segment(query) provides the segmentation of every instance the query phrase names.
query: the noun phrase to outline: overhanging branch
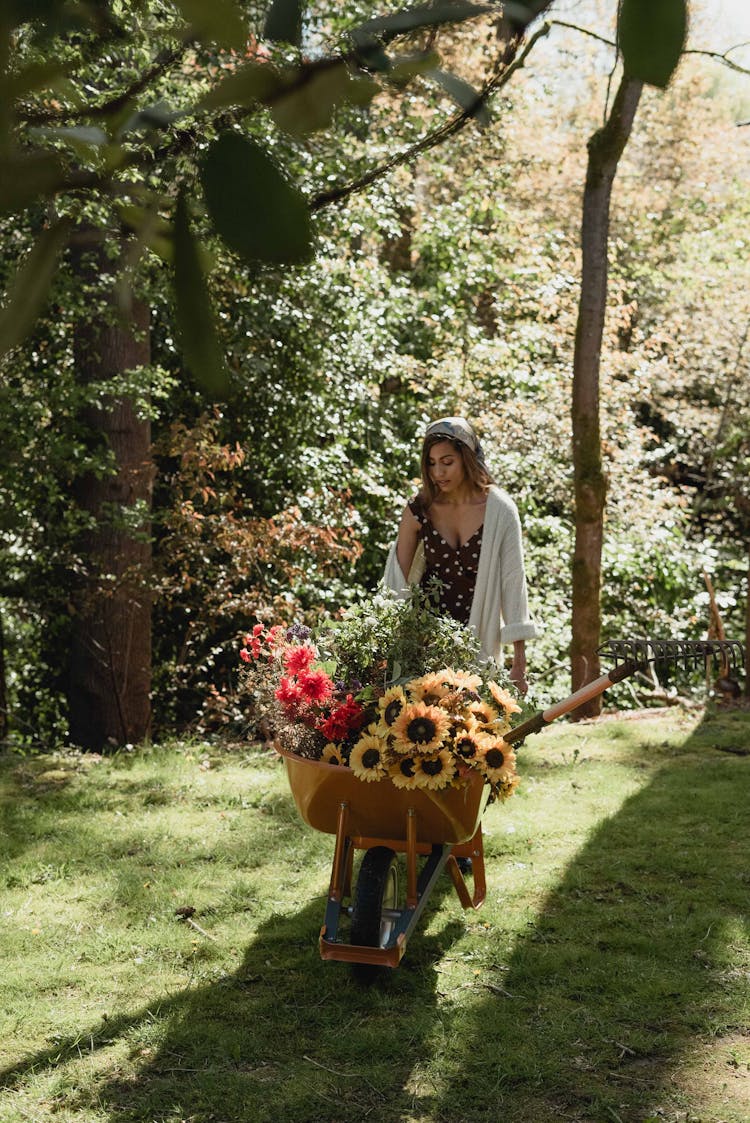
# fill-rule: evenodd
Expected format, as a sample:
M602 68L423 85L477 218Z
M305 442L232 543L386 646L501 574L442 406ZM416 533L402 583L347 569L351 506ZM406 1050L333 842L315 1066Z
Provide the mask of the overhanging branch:
M334 203L338 203L369 186L397 167L408 163L419 155L441 144L464 128L495 93L505 86L515 72L523 66L531 50L537 41L549 33L550 25L546 21L531 37L521 53L504 69L494 74L484 83L475 101L409 147L394 155L390 159L353 181L314 196L310 203L310 208L314 212Z

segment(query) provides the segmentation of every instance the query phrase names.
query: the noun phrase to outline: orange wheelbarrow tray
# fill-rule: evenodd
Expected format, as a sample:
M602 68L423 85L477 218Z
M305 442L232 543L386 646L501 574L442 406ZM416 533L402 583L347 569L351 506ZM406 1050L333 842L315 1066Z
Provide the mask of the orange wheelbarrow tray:
M438 791L397 789L389 779L364 783L348 768L300 757L277 746L277 751L283 757L293 798L304 823L324 833L335 835L335 846L324 922L319 938L321 958L389 968L397 967L433 888L446 866L463 907L480 908L486 893L481 820L491 789L475 771L458 786ZM471 894L457 862L458 857L472 858L473 888ZM403 903L399 889L398 853L406 855L406 885ZM352 893L353 851L365 850L357 881ZM350 942L343 942L339 933L342 912L351 917ZM418 856L427 858L418 874Z

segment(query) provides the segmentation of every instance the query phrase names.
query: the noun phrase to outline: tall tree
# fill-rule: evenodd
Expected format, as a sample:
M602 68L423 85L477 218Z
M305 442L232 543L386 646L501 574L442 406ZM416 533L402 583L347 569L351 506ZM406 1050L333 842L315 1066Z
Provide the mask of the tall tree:
M90 751L145 740L151 731L151 596L149 585L151 562L150 514L152 489L151 426L148 418L140 415L132 398L107 391L107 383L150 363L150 309L142 300L134 300L126 318L111 298L92 320L77 322L74 345L77 378L83 383L100 382L104 392L99 403L85 407L81 420L93 439L103 443L112 456L113 470L106 474L87 472L76 479L73 493L80 509L90 517L78 544L83 578L73 593L72 637L67 687L71 739ZM96 276L107 277L109 263L100 248L92 254L78 256L79 279L95 292Z
M600 641L601 619L601 562L606 485L602 459L599 408L599 370L607 297L609 217L612 189L618 165L630 134L644 83L624 74L605 124L590 137L581 226L582 263L578 318L576 327L571 417L572 425L576 533L572 569L572 619L571 664L573 691L600 674L598 651ZM600 696L579 708L578 716L590 716L600 711Z

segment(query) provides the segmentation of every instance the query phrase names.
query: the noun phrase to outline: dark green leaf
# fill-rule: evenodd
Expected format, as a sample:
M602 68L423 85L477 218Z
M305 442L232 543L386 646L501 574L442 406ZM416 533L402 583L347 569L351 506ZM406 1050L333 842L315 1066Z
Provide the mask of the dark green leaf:
M267 15L263 31L263 38L277 42L284 42L297 46L301 46L302 24L304 0L273 0Z
M137 131L143 131L147 132L166 129L175 121L184 116L182 112L172 110L166 101L161 100L133 114L125 121L120 130L120 134Z
M172 265L174 261L174 233L172 224L147 208L130 204L125 204L119 208L118 212L123 225L129 230L134 232L143 243L163 260ZM200 261L201 247L197 247Z
M445 91L464 111L468 111L470 115L476 118L478 124L485 128L489 124L491 119L487 106L480 98L479 94L471 85L454 75L437 68L426 70L426 76L436 81Z
M66 75L66 68L58 62L45 62L30 65L13 75L9 75L5 80L4 87L4 96L11 100L33 91L47 89L54 85Z
M236 133L225 133L210 146L201 168L201 178L208 210L216 230L230 248L248 262L298 263L309 259L312 253L312 237L309 210L303 196L285 177L264 150L253 141Z
M22 342L33 326L46 301L51 281L55 271L60 253L68 238L71 224L69 219L63 218L42 233L20 266L10 288L8 296L0 315L0 357Z
M440 25L445 23L460 22L488 12L492 9L486 4L471 3L460 0L446 0L446 2L427 5L422 5L386 16L376 17L358 26L351 34L356 44L374 37L386 40L421 28Z
M326 127L330 122L336 106L352 100L362 103L365 92L361 87L362 83L353 82L346 64L342 62L333 66L312 70L307 77L297 72L290 72L289 91L274 99L271 110L277 125L292 135L303 135ZM377 84L365 78L370 98L377 92Z
M177 203L174 228L174 286L176 301L176 315L183 352L193 376L202 389L215 398L226 397L230 387L230 380L201 264L198 245L191 231L184 192L181 192Z
M47 127L30 130L30 135L60 141L68 144L76 150L83 154L90 154L90 149L101 147L110 143L110 139L106 132L97 126L77 126L65 127Z
M198 104L198 108L214 109L230 105L247 106L257 101L263 101L273 93L280 85L282 80L275 68L267 64L251 63L234 72L207 93Z
M410 54L406 54L392 58L386 81L395 84L405 84L416 75L422 75L431 70L436 69L439 59L435 51L426 51Z
M63 178L63 169L59 158L51 153L35 153L27 156L14 154L0 164L0 213L10 213L24 208L41 195L52 192L59 185Z
M660 88L665 88L677 66L684 47L687 33L687 0L623 0L618 21L619 40L625 70L628 75Z
M175 0L185 19L190 25L195 36L202 41L213 43L229 49L242 50L246 47L249 35L247 24L237 4L230 0Z

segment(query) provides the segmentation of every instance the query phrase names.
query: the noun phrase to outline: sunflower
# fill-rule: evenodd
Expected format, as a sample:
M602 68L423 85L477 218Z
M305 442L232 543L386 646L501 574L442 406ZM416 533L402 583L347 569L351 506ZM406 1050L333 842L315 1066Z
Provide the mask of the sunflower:
M511 746L501 739L493 739L484 746L479 764L486 777L494 783L504 784L514 776L515 772L516 755Z
M392 726L392 731L395 739L394 746L397 751L405 753L422 752L432 752L441 746L447 735L450 721L447 713L435 706L427 705L423 702L417 702L406 706Z
M479 760L483 755L483 737L476 729L461 729L456 732L455 740L453 746L453 751L464 761L468 763L473 763Z
M442 709L451 714L454 719L458 717L462 718L467 709L468 703L466 695L462 689L452 689L437 700L437 704Z
M520 782L518 775L514 773L497 785L496 786L496 793L499 799L502 801L510 797Z
M406 689L411 700L415 702L424 702L428 704L435 704L454 688L454 672L447 668L438 672L428 673L418 678L412 680L407 684Z
M408 755L403 755L394 763L389 767L389 775L394 785L399 788L406 789L413 789L419 786L419 776L420 770L417 761L414 756Z
M500 715L492 705L480 699L470 703L469 710L475 717L478 723L483 726L489 726L498 721Z
M459 689L470 691L475 693L482 684L481 676L464 671L459 670L453 672L454 685Z
M321 760L325 763L333 765L343 765L345 762L340 746L330 742L324 746L321 755Z
M378 701L380 714L379 729L383 736L389 733L394 723L408 703L402 687L397 685L390 687Z
M493 698L497 704L501 707L508 716L512 714L521 712L521 707L511 693L506 689L499 686L495 681L489 681L488 686Z
M385 758L385 746L382 740L378 737L368 733L361 737L351 751L349 759L349 765L360 780L368 782L379 780L387 774L387 768Z
M437 753L420 759L418 786L435 790L447 787L455 777L456 766L451 754L444 749Z

